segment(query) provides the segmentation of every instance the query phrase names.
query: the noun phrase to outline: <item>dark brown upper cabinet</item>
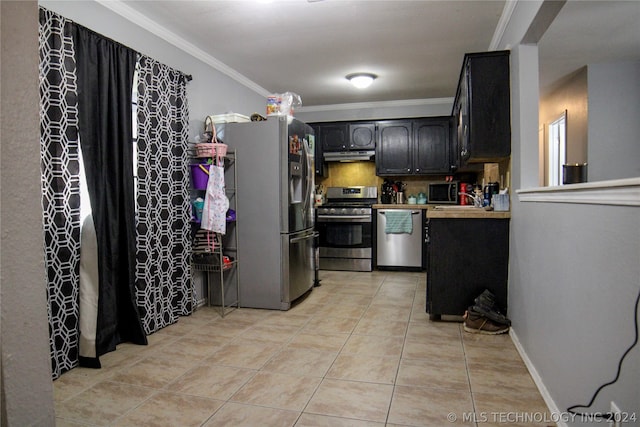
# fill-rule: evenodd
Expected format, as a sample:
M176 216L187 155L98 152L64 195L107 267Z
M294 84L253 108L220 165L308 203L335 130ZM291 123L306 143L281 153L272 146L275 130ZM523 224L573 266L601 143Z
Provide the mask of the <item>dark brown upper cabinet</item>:
M481 163L502 160L511 154L510 97L509 51L492 51L494 52L470 53L465 55L452 112L455 128L455 141L452 147L453 165L460 167L470 163Z
M445 174L450 172L450 144L451 118L447 116L407 120L390 120L378 122L378 141L376 147L376 175L383 176Z

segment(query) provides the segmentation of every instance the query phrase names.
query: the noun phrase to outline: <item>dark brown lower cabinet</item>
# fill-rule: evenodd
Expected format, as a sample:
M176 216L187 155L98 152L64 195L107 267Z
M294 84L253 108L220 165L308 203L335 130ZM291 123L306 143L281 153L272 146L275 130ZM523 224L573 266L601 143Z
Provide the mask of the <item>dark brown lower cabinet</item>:
M509 257L509 219L479 218L429 218L426 225L427 279L426 310L431 320L438 320L441 315L450 315L461 316L479 294L488 288L496 297L497 303L502 313L506 314L507 306L508 261Z

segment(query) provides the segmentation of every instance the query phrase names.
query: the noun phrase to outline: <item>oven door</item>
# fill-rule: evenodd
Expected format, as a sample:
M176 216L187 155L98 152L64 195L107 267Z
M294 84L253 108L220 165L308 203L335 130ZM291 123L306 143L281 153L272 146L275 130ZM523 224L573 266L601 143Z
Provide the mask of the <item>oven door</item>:
M373 229L370 215L358 218L322 218L319 214L316 224L316 229L319 233L319 269L327 270L372 271L372 255Z
M364 216L353 215L353 218L349 217L325 217L319 216L316 224L316 228L319 233L319 248L348 249L372 248L372 224L370 215Z

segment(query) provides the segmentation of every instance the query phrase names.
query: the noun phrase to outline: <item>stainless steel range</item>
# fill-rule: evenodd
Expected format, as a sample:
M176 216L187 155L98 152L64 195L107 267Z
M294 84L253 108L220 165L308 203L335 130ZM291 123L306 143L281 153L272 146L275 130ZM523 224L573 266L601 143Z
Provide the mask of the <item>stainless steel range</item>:
M372 271L373 220L372 215L372 205L377 202L377 187L353 186L351 187L330 187L327 191L327 203L316 209L316 228L319 233L319 269L326 270Z

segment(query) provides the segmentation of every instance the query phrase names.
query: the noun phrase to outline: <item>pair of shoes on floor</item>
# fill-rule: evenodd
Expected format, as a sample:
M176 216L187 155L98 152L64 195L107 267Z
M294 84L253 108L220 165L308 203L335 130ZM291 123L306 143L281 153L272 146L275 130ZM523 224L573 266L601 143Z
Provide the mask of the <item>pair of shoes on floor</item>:
M479 296L475 298L473 306L469 307L469 311L472 311L486 317L495 323L510 326L511 322L507 317L500 312L497 306L494 295L488 290L484 290Z
M464 330L471 333L475 333L491 335L495 335L505 333L510 329L511 321L498 310L495 300L495 296L490 291L486 290L474 300L474 305L470 306L464 315Z
M494 335L505 333L509 330L510 326L496 323L484 316L475 312L471 312L467 310L464 315L464 329L466 332L479 334Z

